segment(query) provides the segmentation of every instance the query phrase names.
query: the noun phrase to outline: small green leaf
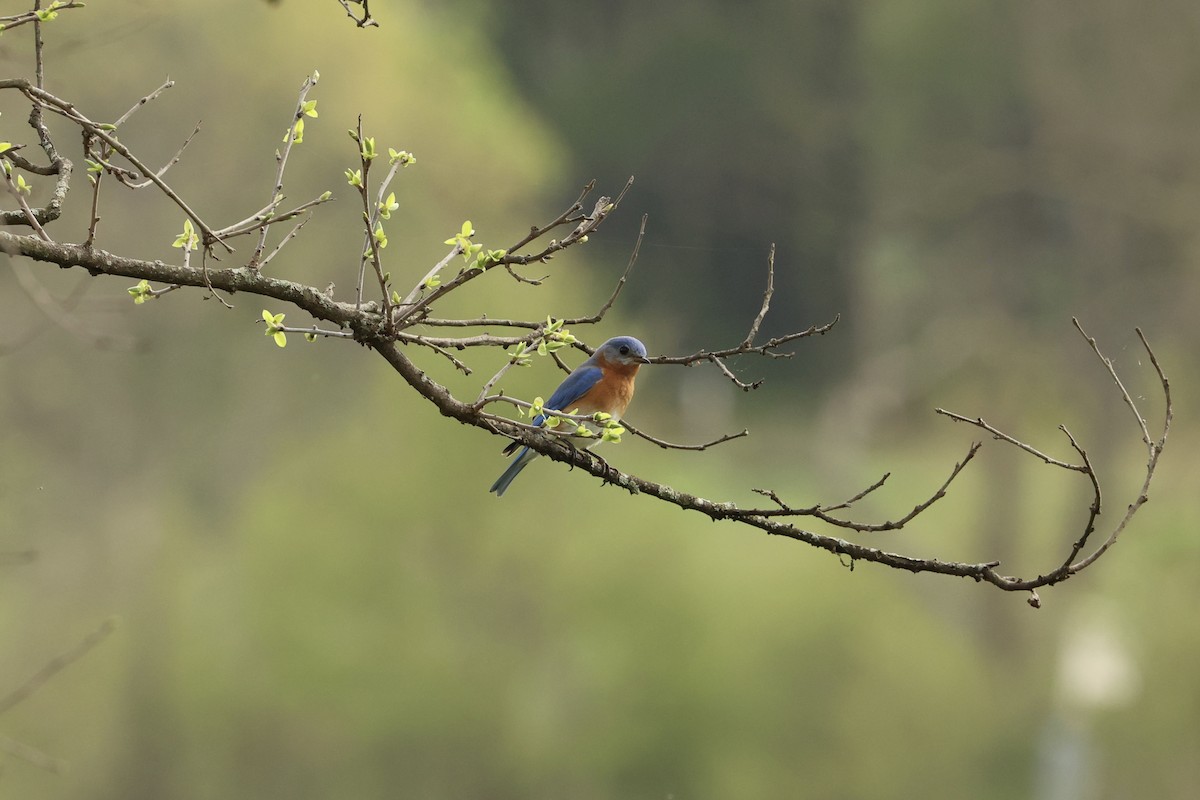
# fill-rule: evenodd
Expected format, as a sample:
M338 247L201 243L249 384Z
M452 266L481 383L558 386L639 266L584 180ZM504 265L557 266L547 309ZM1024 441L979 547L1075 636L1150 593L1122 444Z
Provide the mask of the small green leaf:
M372 160L377 156L374 137L367 137L362 141L361 152L362 159L367 161Z
M141 280L138 284L133 287L129 287L127 291L131 296L135 304L144 304L148 298L154 298L149 282L146 280Z
M307 116L315 118L319 116L318 112L316 110L317 101L305 101L301 110L301 114Z
M429 289L437 288L436 287L442 284L439 275L435 274L436 275L431 276L424 281L424 286Z
M511 363L517 366L530 366L531 360L528 355L532 348L526 344L520 344L517 349L510 357ZM534 403L540 403L541 399L537 398Z
M491 250L483 251L482 245L471 245L471 252L476 253L476 262L473 267L482 270L494 264L499 263L506 253L506 250Z
M361 187L362 185L362 177L361 170L353 170L347 169L344 173L350 186Z
M379 204L380 216L384 219L390 219L391 213L399 208L398 202L396 202L395 193L391 192L383 202Z
M32 185L26 181L23 175L19 174L16 177L16 187L18 192L28 195L31 194L32 189Z
M272 337L277 345L282 348L286 346L286 334L281 330L283 321L286 315L285 313L273 314L268 310L264 309L262 313L262 318L265 323L265 335Z
M332 192L327 190L319 197L319 201L326 201L332 198Z
M311 332L308 332L304 334L305 339L309 342L315 342L317 335Z
M622 435L626 429L616 424L610 424L602 431L601 440L605 442L620 443Z
M286 144L289 140L293 143L298 144L303 142L303 136L305 124L303 118L296 120L289 132L284 134L286 135L283 140Z
M471 258L482 246L480 245L474 245L470 242L470 238L475 232L469 220L466 220L463 224L459 232L444 242L445 244L456 245L460 249L465 261L469 262Z
M392 164L399 162L403 168L415 163L416 159L414 155L406 151L397 151L392 148L388 148L389 159L389 163Z
M8 150L12 147L12 143L8 142L0 142L0 153L6 152Z
M193 225L190 219L185 219L182 233L178 235L172 246L175 248L181 248L188 252L197 249L199 238L195 232Z

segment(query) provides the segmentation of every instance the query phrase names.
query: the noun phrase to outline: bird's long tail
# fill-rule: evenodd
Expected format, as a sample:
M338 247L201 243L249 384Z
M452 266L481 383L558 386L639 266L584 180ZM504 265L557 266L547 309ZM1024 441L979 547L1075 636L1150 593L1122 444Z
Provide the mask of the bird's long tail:
M497 494L497 496L502 496L516 476L533 460L537 457L537 453L526 447L519 452L515 459L494 483L489 491Z

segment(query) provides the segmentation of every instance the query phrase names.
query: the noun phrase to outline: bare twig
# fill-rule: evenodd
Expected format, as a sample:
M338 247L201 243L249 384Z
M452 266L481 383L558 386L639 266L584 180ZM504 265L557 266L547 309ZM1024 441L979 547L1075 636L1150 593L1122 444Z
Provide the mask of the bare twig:
M624 271L618 280L610 296L605 302L593 315L586 317L569 318L563 323L568 325L593 324L600 322L608 311L612 308L624 287L632 270L636 263L645 234L648 216L643 214L633 248Z
M319 196L283 213L276 214L272 211L270 206L261 209L253 215L214 232L218 235L227 239L249 234L259 231L265 232L273 225L291 220L307 213L316 207L332 200L332 195L325 193ZM260 267L268 260L264 257L257 265Z
M867 523L831 516L830 511L847 508L884 484L887 475L850 499L839 504L827 506L818 505L802 508L794 508L780 500L778 494L771 490L753 489L758 493L768 497L780 507L772 509L741 509L738 513L750 516L767 517L810 516L830 525L863 533L900 530L944 496L950 485L977 453L981 445L973 442L964 458L955 464L949 475L932 495L914 507L902 517L881 523Z
M180 161L184 152L194 138L199 132L202 125L202 121L198 121L190 134L189 134L171 159L169 160L158 170L153 174L157 178L161 178L169 169ZM141 189L150 186L154 181L148 177L146 180L138 182L129 182L125 184L132 189Z
M168 78L162 85L138 101L124 114L113 123L114 128L118 128L123 124L137 111L175 85L173 81Z
M767 285L764 291L760 308L743 343L744 347L751 347L768 312L774 289L774 280L775 244L771 243L768 257Z
M224 306L229 309L233 308L232 304L227 301L217 293L212 280L212 276L208 267L207 260L209 253L209 249L205 248L200 251L201 263L201 271L206 289L208 289L209 295L215 298ZM183 250L184 270L190 269L190 261L192 250L186 246Z
M452 260L462 252L460 246L456 245L422 277L399 305L399 308L407 308L413 306L427 288L428 282L446 268ZM423 319L421 324L435 324Z
M42 36L41 19L37 12L41 11L41 0L35 0L34 5L35 18L33 22L35 50L35 75L36 85L39 89L43 89L45 85L44 74L44 61L43 52L44 44Z
M813 325L804 330L773 338L760 345L748 345L745 341L734 347L712 351L702 350L689 355L676 357L659 356L651 358L651 364L673 364L689 366L696 363L706 361L713 363L726 378L745 391L755 389L762 385L762 380L748 383L740 380L724 363L729 357L753 354L770 358L790 358L795 354L791 352L778 352L778 348L790 342L815 335L823 335L831 330L840 319L840 313L831 321L823 325Z
M1160 436L1155 440L1150 440L1144 420L1134 407L1128 393L1112 368L1111 360L1102 356L1096 346L1094 340L1087 336L1076 321L1076 326L1105 365L1120 388L1124 399L1133 410L1145 437L1143 441L1148 447L1148 459L1141 488L1136 499L1128 505L1125 513L1103 543L1090 555L1070 565L1070 573L1074 574L1090 566L1114 544L1137 512L1149 500L1149 487L1157 468L1173 419L1173 406L1169 381L1163 371L1154 352L1141 329L1134 328L1148 356L1159 380L1165 399L1164 416ZM1099 488L1096 484L1096 505L1099 505ZM1093 471L1091 477L1096 478Z
M883 486L890 476L890 472L884 474L879 480L867 487L850 498L840 503L824 506L819 510L826 512L848 508L871 493Z
M996 428L979 417L971 419L939 407L935 409L935 413L945 416L953 420L977 426L991 434L995 439L1004 441L1043 461L1047 464L1069 470L1084 472L1088 471L1086 465L1069 463L1052 457L1025 443L1020 441Z
M1086 334L1077 319L1073 317L1071 322L1085 340L1104 366L1119 389L1125 403L1133 414L1142 433L1142 439L1145 444L1152 447L1153 445L1145 420L1134 403L1128 391L1117 374L1111 360L1101 353L1094 338ZM1150 350L1138 328L1138 334L1145 346Z
M307 223L312 218L310 213L294 225L290 230L279 242L260 262L259 267L260 269L272 261L279 252L298 235L300 231Z
M665 449L692 451L703 451L720 444L748 436L748 429L744 429L738 433L722 435L717 439L699 444L679 444L666 441L648 434L636 428L623 418L620 424L632 434Z
M346 13L355 23L357 27L362 28L379 26L379 23L371 15L369 9L369 0L338 0L339 3L346 12ZM362 16L360 17L353 12L350 6L352 3L361 6L362 10Z
M429 348L436 352L452 363L456 369L462 372L466 375L472 374L473 370L460 360L451 354L444 346L435 343L425 337L412 335L401 332L396 335L399 342L409 343Z

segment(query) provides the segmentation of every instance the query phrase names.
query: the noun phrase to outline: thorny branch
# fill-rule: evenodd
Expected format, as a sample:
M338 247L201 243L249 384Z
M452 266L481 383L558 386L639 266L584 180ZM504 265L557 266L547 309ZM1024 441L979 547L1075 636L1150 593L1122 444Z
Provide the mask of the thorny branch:
M493 413L489 408L498 402L528 409L531 404L497 389L511 370L544 353L563 369L571 369L562 355L576 349L589 354L594 348L566 333L566 327L600 324L617 302L637 259L647 224L644 216L626 267L605 302L590 316L540 320L484 316L463 319L438 314L446 297L480 281L508 278L523 286L536 286L555 275L529 277L522 268L547 265L559 253L589 241L626 196L633 178L612 198L600 196L584 211L595 182L585 185L576 200L548 223L532 226L505 250L485 250L468 222L452 240L446 257L404 279L407 292L392 288L397 279L385 266L383 224L396 206L384 192L401 167L413 162L410 154L392 151L391 169L378 181L370 171L376 145L359 123L353 134L360 164L359 174L347 173L359 193L365 232L364 249L349 256L344 273L359 280L350 301L336 300L332 283L326 289L264 274L261 268L296 237L316 207L330 199L329 193L280 214L286 167L302 128L295 127L313 107L305 98L316 81L315 73L302 87L277 164L268 204L246 219L222 226L207 223L162 176L170 164L154 172L112 134L116 126L94 122L72 103L22 79L0 80L0 91L16 90L31 103L30 124L49 163L43 166L23 158L19 142L1 154L8 172L58 176L52 196L44 207L33 208L10 178L19 209L0 213L0 224L30 228L28 235L0 229L0 250L9 256L142 281L130 291L140 303L183 287L202 287L214 293L257 295L294 306L311 316L313 324L286 326L267 315L268 334L354 340L378 353L412 389L445 416L517 442L611 484L702 515L804 543L855 562L864 561L904 570L972 578L1009 591L1030 591L1064 581L1089 566L1110 549L1146 500L1174 414L1170 385L1145 335L1136 331L1161 384L1165 405L1164 419L1154 435L1111 363L1076 320L1075 326L1108 373L1134 417L1148 456L1140 494L1097 546L1093 541L1101 512L1101 482L1086 450L1065 427L1061 428L1077 458L1068 461L1047 454L982 420L937 408L937 413L974 427L1052 467L1085 476L1094 496L1084 523L1056 568L1030 578L1001 573L999 561L959 562L906 555L798 527L802 518L857 535L902 530L943 498L982 446L975 442L930 495L901 514L880 522L863 522L846 516L858 502L884 485L887 475L838 504L791 505L777 489L753 489L771 502L764 508L712 501L618 469L572 441L573 437ZM184 246L180 265L126 257L95 246L100 179L107 174L129 187L150 185L181 210L198 233L199 266L193 264L191 248ZM774 296L775 246L770 247L762 301L742 341L728 347L651 358L654 366L711 364L744 392L763 385L739 379L729 364L742 357L789 358L785 345L829 332L841 318L759 342L759 335ZM81 130L92 179L92 222L85 243L60 242L51 234L70 186L71 162L60 156L40 115L44 109L63 117ZM479 366L473 354L506 351L500 367L491 364L473 400L460 399L416 361L423 350L468 376ZM207 260L234 253L227 239L258 233L257 247L239 265L210 268ZM661 448L702 451L749 434L745 430L699 444L675 444L623 423L631 433ZM374 25L365 1L338 0L360 26ZM131 115L171 85L169 81L140 100L116 124L129 124ZM270 229L282 221L290 224L272 251L265 248ZM368 291L361 277L370 262L378 285ZM362 17L354 15L351 3L361 7Z

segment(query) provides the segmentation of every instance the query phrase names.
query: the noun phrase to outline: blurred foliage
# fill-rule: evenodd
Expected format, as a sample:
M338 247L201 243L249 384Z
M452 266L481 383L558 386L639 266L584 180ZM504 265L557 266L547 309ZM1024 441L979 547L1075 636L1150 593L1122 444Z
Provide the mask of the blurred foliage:
M831 335L802 343L794 360L734 367L769 383L744 397L712 371L647 369L630 420L675 441L696 441L748 426L753 435L706 454L663 452L628 437L604 455L620 466L715 499L756 502L748 487L771 486L795 505L846 498L890 470L894 475L860 512L871 519L895 516L935 490L972 435L928 413L935 404L978 415L1063 456L1062 422L1086 444L1107 481L1105 522L1134 497L1141 457L1129 412L1067 320L1076 313L1113 356L1133 394L1158 416L1153 379L1129 329L1142 324L1175 382L1180 418L1149 505L1112 555L1029 610L1022 598L959 582L842 565L827 555L684 516L548 463L535 463L501 502L485 493L503 465L499 442L436 416L375 358L345 342L270 344L256 324L262 305L237 296L232 311L183 291L134 306L123 284L39 269L37 275L97 337L81 340L46 321L0 270L0 552L38 551L34 564L0 564L0 695L115 613L125 624L103 646L0 719L0 731L71 763L61 776L6 758L0 784L5 796L59 798L573 797L1049 798L1074 745L1089 757L1072 785L1093 797L1194 797L1200 736L1199 638L1185 611L1200 602L1199 513L1191 451L1196 279L1196 15L1179 0L1144 9L1108 0L1084 8L984 0L889 3L761 0L660 5L373 1L382 30L356 30L332 2L233 3L108 3L62 14L48 29L47 84L96 118L115 118L170 75L177 85L137 114L121 137L153 163L168 160L199 118L204 128L169 180L215 222L241 219L268 201L275 149L304 76L319 67L320 118L309 120L289 171L288 196L336 195L272 268L348 296L363 239L344 170L355 163L346 130L362 112L367 133L420 159L399 177L388 252L394 274L422 276L468 218L487 247L504 247L563 208L591 176L611 194L634 172L635 189L595 241L548 265L553 278L537 289L498 279L455 310L540 318L593 312L623 268L643 209L651 222L638 267L615 315L588 339L629 332L667 353L739 340L759 305L768 243L780 245L769 335L844 315ZM1037 569L1059 557L1085 512L1087 489L989 441L973 468L915 529L879 539L881 547ZM101 247L170 260L179 215L142 192L102 207ZM1089 696L1065 664L1076 633L1107 630L1127 679ZM430 354L414 353L436 378L472 394L503 358L485 354L467 378ZM558 379L545 359L505 384L523 398L546 393ZM14 30L0 39L4 75L29 73L28 38ZM2 97L3 140L19 140L27 109ZM82 240L87 217L80 197L57 233Z

